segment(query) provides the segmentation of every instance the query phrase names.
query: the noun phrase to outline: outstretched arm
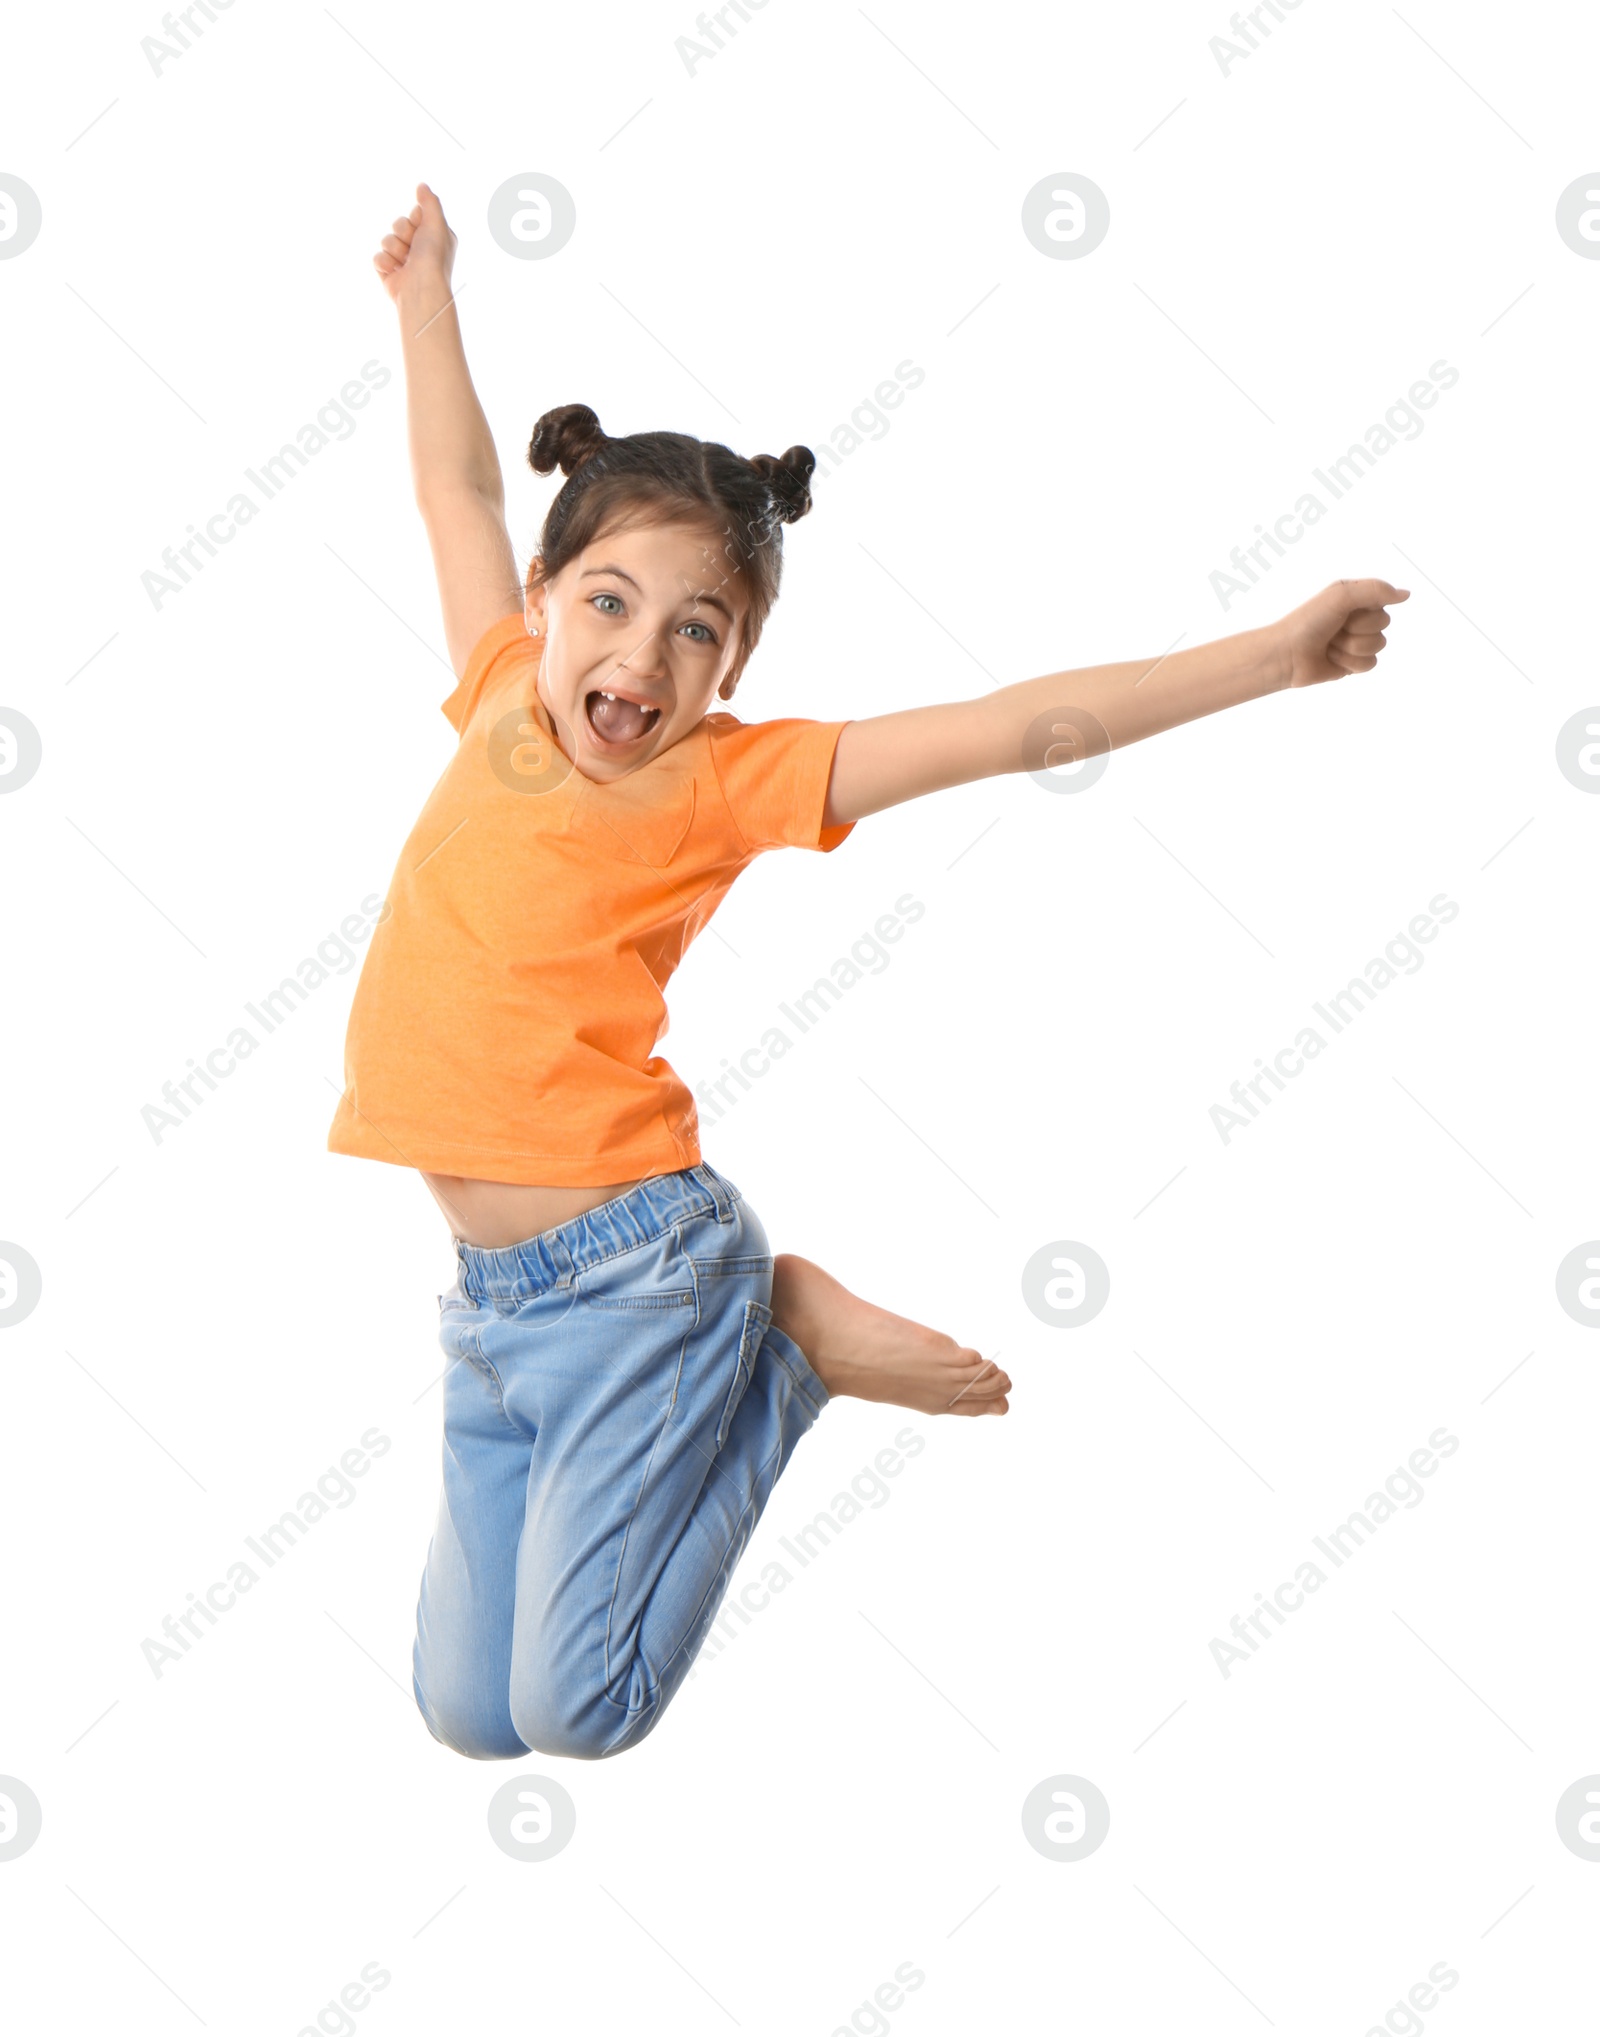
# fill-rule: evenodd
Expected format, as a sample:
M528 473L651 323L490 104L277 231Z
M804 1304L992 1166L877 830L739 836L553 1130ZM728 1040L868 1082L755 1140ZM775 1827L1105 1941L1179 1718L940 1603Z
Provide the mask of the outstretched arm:
M522 594L505 520L503 481L494 443L468 371L450 281L456 240L430 187L419 184L416 207L386 235L373 262L399 314L407 389L408 423L415 497L426 527L433 555L450 660L460 678L473 648L495 620L522 607Z
M1055 673L1003 688L984 698L898 712L847 723L837 744L825 812L826 825L839 825L936 790L991 776L1047 768L1111 750L1265 694L1374 669L1390 618L1386 606L1410 596L1379 579L1341 580L1274 624L1161 657Z

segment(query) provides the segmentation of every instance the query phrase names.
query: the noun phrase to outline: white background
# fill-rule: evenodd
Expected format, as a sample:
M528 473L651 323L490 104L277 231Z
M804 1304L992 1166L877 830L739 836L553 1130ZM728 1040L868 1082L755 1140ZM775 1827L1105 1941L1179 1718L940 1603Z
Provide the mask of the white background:
M154 6L25 10L8 29L2 168L40 194L44 230L0 275L6 342L3 699L42 732L40 773L1 805L11 972L1 1233L40 1262L44 1299L0 1347L6 1675L0 1766L40 1798L42 1837L0 1872L17 2028L259 2032L637 2027L670 2032L1289 2031L1360 2037L1441 1960L1460 1978L1421 2019L1430 2035L1578 2026L1600 1871L1559 1841L1556 1798L1600 1766L1593 1606L1598 1338L1557 1306L1556 1264L1597 1232L1593 871L1600 807L1556 771L1556 730L1600 698L1592 635L1596 265L1557 237L1556 198L1595 166L1596 23L1582 9L1307 2L1224 76L1221 6L963 11L774 0L689 74L689 8L234 5L156 74ZM469 357L505 463L519 561L554 490L522 458L539 412L583 400L611 433L671 426L754 452L824 442L904 359L927 378L816 490L739 712L854 717L1265 624L1341 574L1411 586L1378 674L1263 702L1123 752L1081 797L990 781L864 823L836 855L763 858L679 973L666 1052L692 1082L714 1074L906 891L927 907L901 944L705 1138L769 1229L862 1292L998 1353L1017 1383L1007 1420L973 1424L837 1404L795 1458L745 1559L749 1577L909 1421L927 1447L863 1518L688 1684L653 1738L614 1762L526 1762L572 1792L577 1836L538 1866L494 1847L484 1809L513 1768L465 1762L430 1740L409 1695L413 1611L439 1480L436 1307L455 1260L436 1206L409 1173L326 1152L354 972L337 976L159 1144L140 1113L387 878L452 742L437 600L409 485L396 324L369 257L422 176L446 202ZM373 1425L392 1446L331 1516L158 1680L140 1648ZM395 379L190 585L154 608L140 579L372 358ZM1258 1120L1223 1144L1208 1114L1442 891L1458 918ZM1460 1447L1328 1585L1226 1679L1209 1647L1442 1424ZM1227 614L1208 579L1439 359L1459 383ZM1062 1772L1090 1777L1112 1807L1106 1844L1075 1865L1041 1858L1019 1822L1027 1791ZM489 193L534 169L574 194L577 234L549 261L513 260L487 234ZM1073 1331L1026 1311L1021 1266L1053 1239L1089 1242L1111 1268L1110 1305ZM1107 192L1111 232L1085 260L1047 260L1019 229L1024 193L1065 170ZM325 2007L372 1960L392 1979L353 2020ZM907 1960L926 1978L887 2019L860 2006Z

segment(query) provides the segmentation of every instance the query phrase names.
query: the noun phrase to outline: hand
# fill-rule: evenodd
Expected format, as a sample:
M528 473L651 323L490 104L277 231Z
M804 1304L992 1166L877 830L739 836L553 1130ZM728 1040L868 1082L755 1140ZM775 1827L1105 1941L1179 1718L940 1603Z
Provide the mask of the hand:
M417 187L418 203L407 218L395 219L393 231L382 239L381 250L372 261L392 301L399 302L402 295L412 296L421 288L436 284L441 294L448 297L450 276L457 240L445 221L440 200L424 182Z
M1336 581L1271 627L1269 633L1284 676L1281 683L1289 687L1305 686L1373 669L1386 641L1384 631L1391 619L1385 604L1408 600L1409 590L1399 590L1379 578Z

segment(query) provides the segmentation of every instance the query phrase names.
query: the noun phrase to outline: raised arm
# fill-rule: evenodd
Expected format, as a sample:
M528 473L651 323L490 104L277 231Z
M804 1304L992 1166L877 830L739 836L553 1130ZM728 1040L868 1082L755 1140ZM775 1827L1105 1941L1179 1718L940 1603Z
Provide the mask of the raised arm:
M911 709L848 723L836 748L825 813L828 826L851 821L930 792L978 779L1063 764L1114 749L1265 694L1374 669L1390 617L1384 604L1407 600L1410 594L1378 579L1340 580L1275 624L1163 656L1045 675L969 701Z
M468 372L450 281L456 238L447 226L438 197L423 183L417 187L418 204L383 240L373 263L399 313L414 491L432 549L450 661L459 678L476 643L495 620L522 607L522 593L505 521L503 481L495 446Z

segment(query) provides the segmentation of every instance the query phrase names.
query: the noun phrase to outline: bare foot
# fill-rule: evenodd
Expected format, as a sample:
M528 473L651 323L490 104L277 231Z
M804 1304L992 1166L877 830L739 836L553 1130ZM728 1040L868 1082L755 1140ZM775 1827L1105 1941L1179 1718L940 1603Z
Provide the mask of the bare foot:
M814 1263L794 1254L775 1256L771 1307L775 1324L797 1343L830 1394L905 1406L927 1414L986 1415L1008 1412L1009 1375L975 1351L936 1331L862 1300Z

